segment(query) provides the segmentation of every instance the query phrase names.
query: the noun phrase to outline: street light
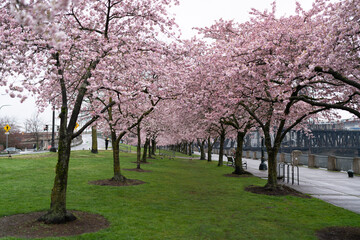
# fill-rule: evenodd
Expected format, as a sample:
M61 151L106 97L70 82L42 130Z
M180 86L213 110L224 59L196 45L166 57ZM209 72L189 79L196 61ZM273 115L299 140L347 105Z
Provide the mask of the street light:
M259 170L267 170L267 166L265 162L264 153L264 139L265 138L261 137L261 162L259 166Z
M6 106L12 106L10 105L2 105L1 107L0 105L0 109Z
M6 150L8 147L8 140L9 132L7 131L5 132L6 138ZM12 105L2 105L1 107L0 105L0 111L3 107L10 106Z
M9 132L5 132L6 138L6 150L8 147L8 140Z

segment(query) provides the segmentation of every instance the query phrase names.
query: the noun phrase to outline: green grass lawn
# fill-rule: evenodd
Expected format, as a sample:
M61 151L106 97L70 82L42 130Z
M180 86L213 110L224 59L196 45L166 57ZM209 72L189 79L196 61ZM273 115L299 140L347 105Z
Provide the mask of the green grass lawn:
M174 150L161 149L157 149L156 152L157 156L159 153L166 154L172 156L175 154L175 156L182 157L191 157L187 154L182 153L173 151ZM119 144L120 148L120 151L125 152L129 152L136 153L138 147L126 144ZM200 155L192 154L192 157L197 157L201 156ZM143 147L141 150L141 153L143 153ZM109 147L110 151L113 148Z
M360 215L334 206L317 199L305 199L293 197L275 197L259 195L243 191L245 186L252 185L264 185L265 181L255 177L234 178L222 176L232 171L231 167L217 167L215 162L210 163L206 161L182 159L171 160L163 159L148 159L151 164L143 165L143 169L153 171L140 173L131 171L121 171L127 178L143 180L147 184L123 187L89 185L88 181L112 178L112 166L111 151L101 151L97 154L92 154L87 151L72 152L70 164L67 205L68 209L86 211L103 215L111 224L110 228L94 233L84 234L80 236L56 238L52 239L243 239L316 239L315 230L330 226L360 226ZM22 156L9 158L0 158L0 217L14 214L45 210L49 209L51 188L53 183L56 153ZM135 168L136 154L121 153L121 168Z

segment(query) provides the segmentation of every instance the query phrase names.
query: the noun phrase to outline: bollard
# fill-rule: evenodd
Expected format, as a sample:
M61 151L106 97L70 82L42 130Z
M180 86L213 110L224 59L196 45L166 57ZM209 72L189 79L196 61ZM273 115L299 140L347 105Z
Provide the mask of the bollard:
M294 150L293 152L292 150L292 164L296 166L300 165L299 164L299 158L302 153L302 152L298 150Z
M280 153L280 162L285 163L285 154L284 153Z
M353 169L354 173L359 174L360 174L360 158L354 158L353 163Z
M327 169L331 171L336 171L336 157L334 156L328 156L328 164Z
M311 154L309 154L308 157L308 166L309 168L313 168L316 167L315 164L315 155Z

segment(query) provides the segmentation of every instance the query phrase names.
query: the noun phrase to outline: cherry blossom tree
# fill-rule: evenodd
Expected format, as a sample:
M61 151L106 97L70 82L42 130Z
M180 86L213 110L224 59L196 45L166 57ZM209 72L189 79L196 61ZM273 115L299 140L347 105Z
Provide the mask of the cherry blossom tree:
M318 78L318 82L316 86L312 86L306 89L297 99L300 99L307 103L318 106L346 110L360 118L359 104L359 77L360 47L359 43L360 33L360 13L358 0L353 1L345 0L333 3L333 2L318 0L312 9L308 13L299 8L305 15L312 15L313 25L313 35L312 42L308 44L307 50L303 55L303 61L308 61L311 69Z
M223 72L225 81L233 81L230 85L229 95L234 100L234 104L241 106L262 130L265 137L265 144L267 149L269 166L267 188L273 189L278 188L276 176L276 157L282 140L291 129L305 127L300 124L311 116L329 108L318 108L302 102L295 98L307 87L316 84L317 79L309 67L309 63L303 61L304 54L312 37L312 22L300 13L294 16L277 18L275 15L276 7L274 2L272 11L261 12L254 10L252 20L242 24L238 24L221 20L211 27L204 30L206 36L216 39L218 51L222 57L221 61L226 67Z
M106 106L110 102L116 102L113 107L109 108L106 114L102 116L103 121L102 130L109 133L111 135L113 154L114 175L112 178L113 181L126 181L126 177L121 174L120 166L119 143L128 132L137 127L146 116L150 114L161 99L160 97L156 97L149 95L148 90L143 86L138 88L134 87L143 76L134 75L132 74L127 77L127 81L124 80L120 82L116 80L113 88L101 88L95 100L101 102L100 106ZM108 102L106 98L109 98Z
M81 0L72 2L62 1L57 4L53 1L15 1L14 5L2 4L2 11L6 13L6 17L1 19L7 24L7 19L13 19L20 22L8 32L2 32L6 45L2 49L14 49L11 59L6 59L6 66L24 78L22 85L30 91L39 95L37 103L41 106L46 106L49 102L61 110L59 116L61 120L60 127L58 161L51 197L50 211L40 219L46 223L60 223L76 219L66 209L66 192L71 140L77 136L111 106L116 103L111 102L104 108L97 111L89 122L76 132L74 131L77 119L79 115L84 97L88 94L94 94L100 86L107 86L106 79L113 62L122 57L123 53L137 49L137 39L155 35L159 33L168 34L167 29L174 25L174 21L167 17L166 9L173 1L150 0L144 1L120 1L114 0L92 1ZM49 13L50 18L41 13L47 5L55 3L55 7L47 9ZM5 1L10 4L14 1Z
M129 132L136 129L137 134L139 139L138 144L138 168L140 168L140 150L142 121L150 115L156 108L157 104L163 100L171 99L174 95L179 84L180 77L172 71L176 62L174 56L177 50L176 44L168 45L154 38L150 39L149 37L145 39L138 39L138 41L142 41L135 53L132 52L131 56L125 57L125 61L118 59L117 68L122 70L117 73L110 72L108 81L109 85L100 87L96 94L92 96L97 101L101 102L101 106L106 106L109 98L116 103L103 117L108 127L108 131L112 138L114 167L114 174L113 181L126 181L126 178L120 173L119 144L122 138Z

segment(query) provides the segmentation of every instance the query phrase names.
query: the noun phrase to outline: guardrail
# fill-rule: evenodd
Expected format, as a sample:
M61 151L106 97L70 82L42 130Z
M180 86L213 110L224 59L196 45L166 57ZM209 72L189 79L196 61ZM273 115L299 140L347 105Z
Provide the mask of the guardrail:
M313 168L325 168L332 171L347 171L352 170L355 174L360 174L360 157L351 157L331 156L311 154L302 154L300 151L300 155L297 157L295 166L300 165L306 165ZM277 158L277 163L283 163L292 164L292 157L290 153L278 153ZM245 156L248 158L257 159L261 156L261 152L255 151L246 151ZM265 151L264 155L266 160L268 158L267 153Z

